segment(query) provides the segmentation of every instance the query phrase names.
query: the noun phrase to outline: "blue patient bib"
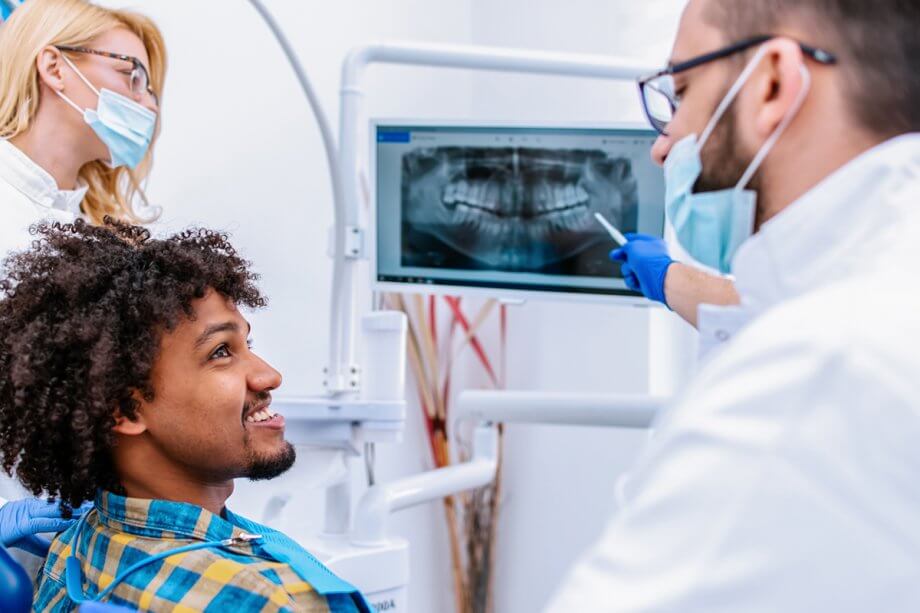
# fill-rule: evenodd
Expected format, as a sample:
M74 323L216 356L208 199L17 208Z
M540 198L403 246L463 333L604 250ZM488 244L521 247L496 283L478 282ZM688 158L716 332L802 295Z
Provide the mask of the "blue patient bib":
M352 613L356 610L360 613L375 613L373 609L362 594L352 585L335 575L326 566L288 536L225 510L227 519L240 528L254 534L260 534L262 538L252 543L253 549L279 562L286 563L306 582L318 593L326 597L332 613Z

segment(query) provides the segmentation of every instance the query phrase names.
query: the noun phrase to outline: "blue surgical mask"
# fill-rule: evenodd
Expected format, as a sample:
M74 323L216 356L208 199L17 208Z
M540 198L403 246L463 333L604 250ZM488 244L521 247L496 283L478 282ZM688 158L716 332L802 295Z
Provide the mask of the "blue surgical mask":
M125 166L132 169L136 168L148 151L156 126L157 114L131 99L106 88L96 89L68 58L64 57L66 62L98 97L97 109L82 109L61 92L56 92L66 102L83 115L84 120L108 148L110 155L109 165L113 167Z
M801 68L803 83L798 98L780 123L758 152L736 186L732 188L698 193L692 191L702 172L701 150L717 124L736 97L765 54L767 48L761 47L729 90L712 117L699 140L695 134L691 134L676 143L669 153L664 164L666 213L681 246L697 261L724 274L730 273L732 259L740 246L753 234L756 212L757 192L745 189L767 155L800 108L810 87L810 75L803 64Z

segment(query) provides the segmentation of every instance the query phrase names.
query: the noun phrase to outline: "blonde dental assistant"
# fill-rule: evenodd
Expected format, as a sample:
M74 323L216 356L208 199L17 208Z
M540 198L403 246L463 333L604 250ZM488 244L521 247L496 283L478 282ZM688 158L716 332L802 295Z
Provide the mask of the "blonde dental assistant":
M139 222L133 203L144 196L140 188L149 171L166 63L164 41L154 22L136 13L103 8L81 0L28 0L0 26L0 243L0 258L30 245L29 225L47 218L69 223L79 216L91 223L100 223L107 216ZM0 477L0 541L40 555L44 543L34 538L34 532L52 531L62 525L53 508L34 500L9 501L27 495L14 480L5 476Z
M711 359L661 420L620 495L620 509L601 537L564 582L549 611L685 611L806 612L916 611L920 606L920 491L915 482L920 469L920 301L915 264L920 258L920 113L920 80L915 65L920 49L920 3L897 0L690 0L682 18L669 67L643 83L669 95L672 116L653 125L662 132L668 210L681 245L720 268L730 264L746 320L740 332Z

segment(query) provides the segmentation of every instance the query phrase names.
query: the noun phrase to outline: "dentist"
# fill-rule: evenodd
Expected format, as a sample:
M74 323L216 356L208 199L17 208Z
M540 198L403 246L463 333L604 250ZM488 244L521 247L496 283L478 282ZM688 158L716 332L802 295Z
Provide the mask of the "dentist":
M920 255L920 80L915 65L920 53L920 3L901 0L690 0L682 18L669 67L639 83L649 118L661 134L653 153L665 166L667 212L680 244L697 260L735 277L737 328L659 424L621 496L618 514L563 584L549 611L785 611L915 611L920 605L920 486L920 350L920 289L915 267ZM657 274L667 277L674 267L659 252ZM630 263L637 254L628 251L617 255Z

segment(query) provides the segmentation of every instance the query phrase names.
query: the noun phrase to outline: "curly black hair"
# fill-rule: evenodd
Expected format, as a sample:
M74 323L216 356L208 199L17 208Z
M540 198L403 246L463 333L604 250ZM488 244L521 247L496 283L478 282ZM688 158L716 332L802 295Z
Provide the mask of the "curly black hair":
M35 239L30 249L7 257L0 284L0 455L4 471L15 476L33 494L59 499L65 511L93 497L97 488L121 491L111 458L116 411L130 419L136 416L138 394L149 401L154 398L150 377L162 334L193 314L191 303L213 289L239 305L257 309L267 304L255 284L258 278L230 244L227 235L198 227L163 239L154 239L145 228L107 219L105 225L97 228L79 220L71 224L42 222L30 228Z

